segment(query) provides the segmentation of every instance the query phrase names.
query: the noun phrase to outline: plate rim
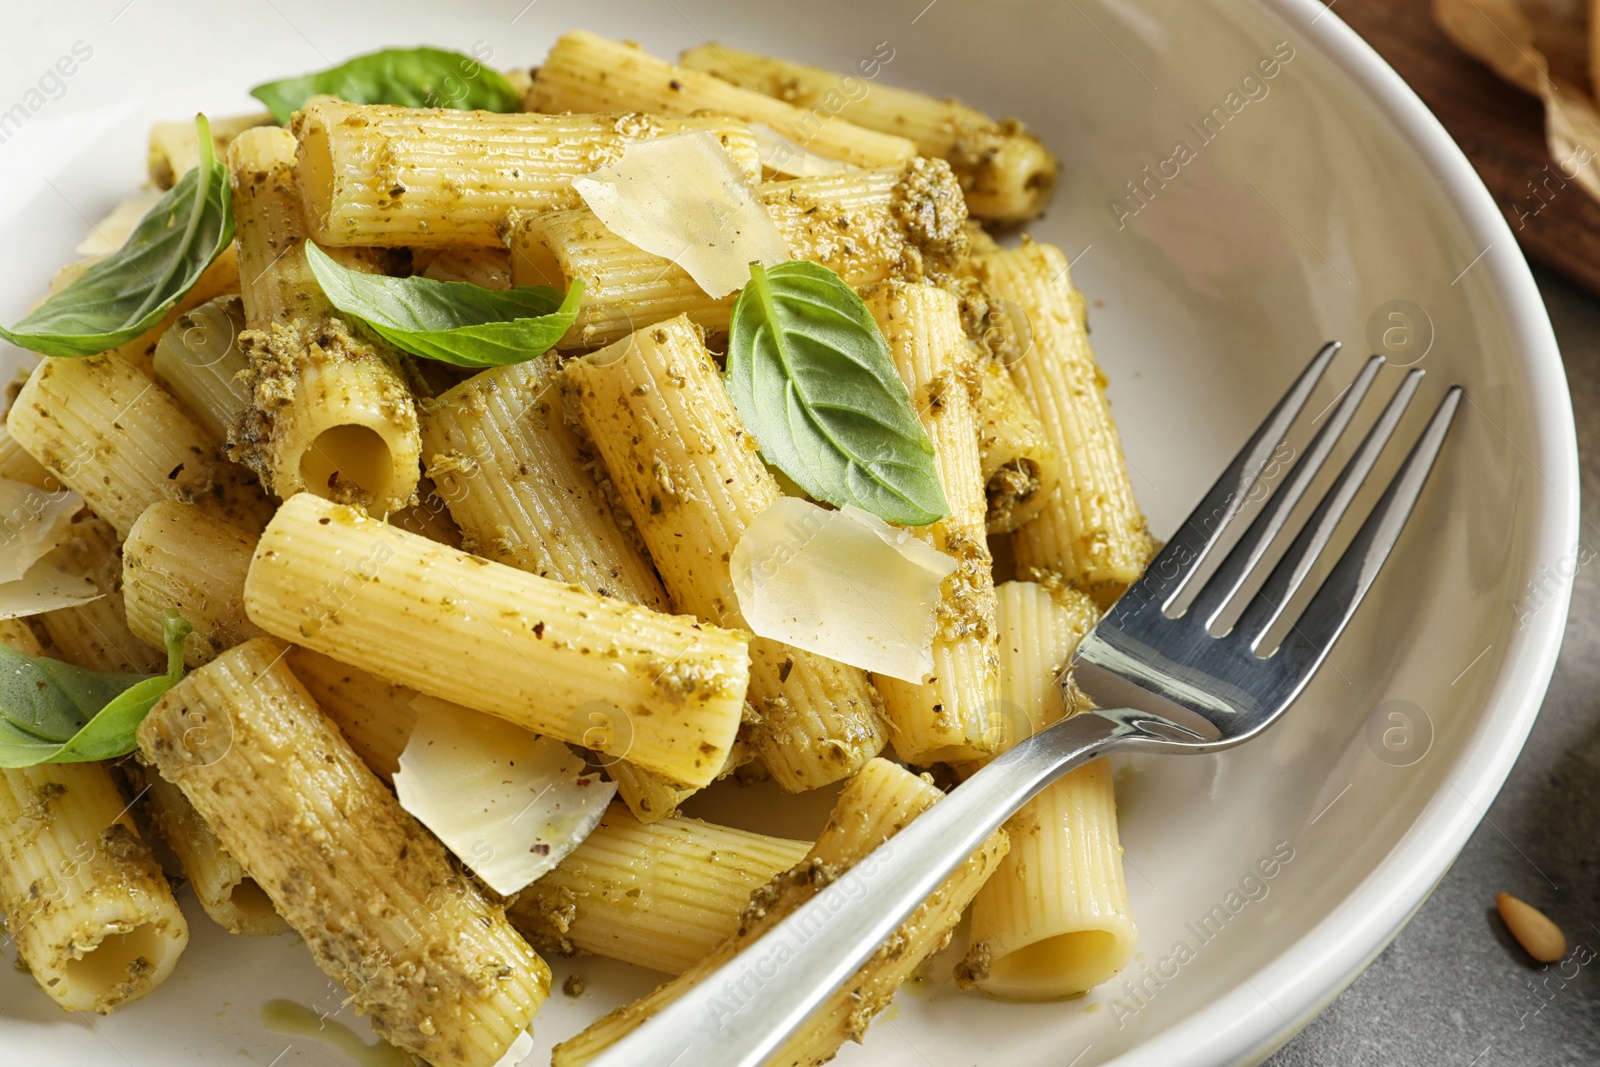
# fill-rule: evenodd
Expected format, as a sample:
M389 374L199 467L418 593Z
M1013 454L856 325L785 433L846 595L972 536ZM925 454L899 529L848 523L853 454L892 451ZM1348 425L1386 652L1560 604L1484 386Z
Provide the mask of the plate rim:
M1103 1067L1200 1067L1222 1063L1259 1063L1288 1042L1360 975L1422 907L1486 814L1523 749L1552 678L1562 644L1575 577L1558 573L1558 586L1547 610L1514 635L1502 670L1485 702L1486 710L1454 768L1401 839L1345 900L1271 961L1185 1019L1110 1060ZM1357 33L1320 0L1260 0L1338 71L1410 140L1421 162L1474 238L1508 253L1484 259L1492 291L1502 304L1533 409L1545 417L1534 422L1534 464L1555 486L1528 518L1532 560L1557 558L1578 540L1580 529L1578 452L1575 423L1564 367L1549 316L1528 264L1492 196L1454 139L1400 75Z

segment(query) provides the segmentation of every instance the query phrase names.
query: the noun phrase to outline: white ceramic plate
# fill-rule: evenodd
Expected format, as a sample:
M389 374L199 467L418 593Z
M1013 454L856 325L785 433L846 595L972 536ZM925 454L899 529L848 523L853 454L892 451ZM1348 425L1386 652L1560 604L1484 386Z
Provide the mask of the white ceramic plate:
M1478 822L1522 745L1553 667L1565 615L1577 528L1576 450L1564 377L1540 299L1509 231L1461 155L1400 80L1333 16L1307 0L1245 5L1213 0L1049 0L760 3L467 0L337 5L298 0L188 6L163 0L101 0L15 12L0 47L0 321L14 321L94 219L141 181L144 130L152 119L248 110L247 87L390 43L492 48L495 64L535 63L558 32L575 25L635 39L664 55L711 37L844 68L886 42L895 55L880 77L1025 118L1065 160L1064 188L1036 233L1065 247L1086 293L1136 486L1158 533L1169 532L1307 357L1327 337L1348 342L1333 376L1349 378L1360 353L1382 344L1428 370L1424 401L1459 380L1469 399L1411 529L1328 667L1287 721L1258 742L1223 757L1142 761L1120 777L1124 843L1144 949L1127 974L1077 1002L1023 1008L957 994L945 960L840 1061L889 1065L1169 1065L1254 1062L1282 1042L1354 977L1421 903ZM146 1000L105 1019L65 1016L10 967L0 968L0 1057L9 1063L340 1065L346 1058L319 1040L263 1030L260 1005L286 997L364 1030L293 939L229 940L190 908L195 937L175 976ZM555 995L535 1023L541 1063L550 1044L656 980L597 959L556 964L589 980L582 999ZM40 77L80 40L94 55L59 86ZM1273 851L1292 857L1271 881L1240 884ZM1273 50L1293 52L1273 78L1240 84ZM1195 933L1218 905L1228 917L1214 936ZM1216 107L1209 142L1197 126ZM1183 141L1194 158L1168 164Z

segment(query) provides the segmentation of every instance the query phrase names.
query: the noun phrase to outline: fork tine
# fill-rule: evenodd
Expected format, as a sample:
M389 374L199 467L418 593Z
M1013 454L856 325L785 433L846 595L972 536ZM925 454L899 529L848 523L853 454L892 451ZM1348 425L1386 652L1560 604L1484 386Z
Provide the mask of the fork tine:
M1316 433L1301 460L1295 465L1287 483L1275 492L1243 536L1199 592L1189 610L1203 619L1208 630L1215 626L1219 618L1278 535L1352 419L1385 361L1382 356L1373 355L1347 389L1330 418Z
M1460 385L1452 385L1364 524L1285 639L1283 652L1295 646L1315 661L1320 659L1340 633L1371 585L1408 520L1434 464L1464 394ZM1252 648L1256 652L1265 634L1264 630L1256 635Z
M1254 649L1277 621L1283 610L1303 584L1316 560L1324 550L1380 455L1395 431L1425 372L1414 368L1406 376L1375 424L1370 429L1355 453L1349 459L1295 539L1235 624L1235 631L1250 640Z
M1244 503L1266 465L1340 347L1339 341L1325 344L1181 526L1133 589L1142 591L1142 596L1124 597L1129 610L1135 610L1173 579L1178 579L1172 591L1161 600L1161 611L1167 611L1178 601L1195 572Z

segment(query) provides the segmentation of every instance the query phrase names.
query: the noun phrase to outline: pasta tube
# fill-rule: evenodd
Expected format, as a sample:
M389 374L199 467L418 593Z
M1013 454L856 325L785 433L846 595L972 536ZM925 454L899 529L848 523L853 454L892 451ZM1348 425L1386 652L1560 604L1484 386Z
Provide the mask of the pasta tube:
M801 862L756 892L741 919L738 931L674 979L643 998L608 1015L554 1050L554 1067L580 1067L722 965L837 877L862 879L849 869L939 799L936 787L884 759L874 759L843 788L825 830ZM860 1040L873 1016L887 1005L898 987L922 961L947 939L965 906L1007 850L1005 832L997 831L923 903L875 955L824 1004L767 1062L772 1067L813 1067L831 1059L845 1040ZM740 1004L737 991L725 1002L730 1013Z
M512 287L509 254L505 248L466 247L443 249L430 260L422 272L425 277L441 281L460 281L491 289L504 290Z
M935 463L950 509L946 518L910 532L956 562L956 569L942 583L931 676L921 684L877 675L897 756L916 765L969 760L993 753L989 717L999 695L998 650L992 559L987 546L984 491L974 394L978 386L976 360L963 335L958 304L953 295L927 285L890 282L869 293L866 302L888 343L890 355L934 448Z
M188 939L188 927L157 864L139 835L107 768L101 763L59 763L20 769L0 769L0 910L21 960L47 994L68 1011L92 1011L104 1014L151 991L169 976ZM0 620L0 641L26 655L39 656L43 651L25 621Z
M621 760L606 767L608 776L617 786L617 795L640 822L648 824L658 822L677 813L678 807L698 790L679 788L670 782ZM743 745L737 740L730 754L730 763Z
M415 690L383 681L378 677L309 649L296 647L290 651L287 662L326 715L334 723L363 761L385 782L391 781L419 716L416 700L430 699L435 707L454 708L464 711L459 705L433 698L424 698Z
M9 431L0 422L0 478L23 483L51 492L56 492L63 488L60 481L22 448L10 435Z
M165 610L177 609L194 627L185 647L185 661L191 668L206 664L227 649L264 634L244 613L244 585L257 538L211 519L188 506L165 503L152 506L135 525L123 550L123 572L130 627L144 640L158 647L162 643L161 622ZM295 648L288 659L293 671L362 759L385 781L391 779L418 715L411 704L420 694L308 649Z
M1109 979L1130 962L1138 941L1126 890L1110 763L1102 757L1049 785L1005 824L1012 848L974 900L970 938L972 949L957 976L995 996L1011 1000L1045 1000L1077 995ZM1075 590L1053 590L1028 582L1008 582L1000 587L1001 650L1004 706L1012 711L1007 723L1015 727L1010 743L1055 721L1063 712L1054 681L1099 615L1091 599Z
M752 180L759 180L759 158L753 138L742 124L722 117L670 118L645 114L571 115L500 114L353 104L327 99L313 102L296 115L294 131L299 141L298 180L312 237L323 246L501 247L500 231L509 210L539 212L582 204L570 180L615 162L629 143L697 129L713 133ZM648 108L618 107L582 111L640 112Z
M781 494L744 429L698 333L686 317L680 317L642 331L566 366L565 381L588 435L606 464L620 499L642 535L677 609L721 625L745 629L727 560L748 525ZM752 743L779 784L789 791L812 789L852 774L884 747L876 694L862 670L758 636L750 642L750 700L762 720L752 731Z
M974 257L975 272L988 291L1009 303L1028 319L1032 341L1010 367L1014 379L1038 413L1061 464L1060 486L1045 508L1012 535L1019 576L1029 578L1052 574L1110 596L1140 577L1151 555L1154 545L1135 499L1105 393L1105 381L1089 346L1084 303L1071 284L1066 259L1055 246L1027 242L1022 247Z
M184 648L185 663L192 668L202 665L227 649L264 633L246 618L241 596L257 537L247 531L215 519L194 506L166 501L149 506L130 530L122 552L122 593L128 629L152 649L164 649L163 618L167 610L177 610L193 627Z
M161 190L170 189L185 172L199 165L199 144L195 122L191 119L183 121L163 121L152 124L149 138L148 173L151 183ZM218 117L210 119L210 129L217 159L225 157L229 145L241 132L255 127L271 125L274 121L270 113L260 112L247 115Z
M387 521L403 529L449 546L459 548L464 544L463 532L450 513L446 501L440 497L437 487L432 480L425 477L418 480L417 503L389 515Z
M980 451L987 503L987 529L992 534L1012 532L1046 509L1059 483L1058 458L1037 415L1004 366L992 359L983 359L977 407Z
M419 715L413 703L421 696L414 690L385 681L373 675L310 649L296 647L289 652L288 664L327 717L332 721L362 760L385 782L391 781Z
M842 74L813 66L732 49L720 43L710 42L683 52L681 66L715 75L728 83L772 97L814 115L829 114L859 127L910 139L922 155L947 159L960 179L972 215L999 223L1023 223L1039 215L1048 203L1058 176L1059 164L1042 142L1015 119L997 120L960 102L872 82L853 73ZM823 155L831 154L792 133L790 138ZM873 60L864 60L862 69L880 66Z
M153 354L161 338L184 315L212 300L229 293L237 293L240 287L239 270L236 247L230 244L205 270L190 289L181 296L173 308L154 326L141 335L106 353L106 357L124 360L145 373L151 373Z
M329 723L284 661L286 646L262 637L231 650L186 677L157 703L138 730L141 751L163 777L177 784L230 853L241 860L287 922L304 938L320 968L349 991L353 1004L385 1039L439 1067L493 1067L549 994L549 969L505 920L503 912L455 865L442 845L408 814Z
M254 477L222 457L219 443L146 373L112 355L87 358L47 358L33 371L7 416L7 427L13 439L66 486L74 490L123 537L147 506L161 500L191 502L219 518L247 528L260 529L271 509Z
M953 175L944 163L920 159L898 166L764 184L757 193L796 256L827 266L857 288L890 277L913 279L944 276L959 267L968 253L965 212ZM514 284L569 287L574 280L584 281L577 319L557 347L595 347L618 340L632 331L681 314L713 333L727 333L734 297L712 298L680 267L613 234L587 209L524 215L513 224L509 239Z
M464 533L467 550L530 573L578 585L597 593L664 610L667 601L652 567L624 535L588 469L573 431L564 422L553 353L530 361L479 373L426 406L423 439L427 465Z
M51 655L87 669L161 674L166 669L166 657L132 633L126 619L119 547L115 532L101 519L88 515L73 524L67 548L68 567L90 578L102 595L98 599L45 612L35 617L51 644Z
M304 252L306 229L295 179L293 138L281 128L247 130L230 146L228 164L233 190L245 317L249 328L237 341L249 364L244 383L250 398L230 438L235 457L255 470L272 493L285 499L301 490L365 506L381 514L411 504L419 476L420 443L414 402L390 352L353 335L328 302L309 267Z
M806 147L817 154L865 167L886 166L915 158L918 149L905 138L862 128L832 114L804 110L697 71L683 69L651 56L635 45L608 40L586 31L572 31L560 39L537 70L529 99L534 111L547 112L640 111L673 114L715 113L769 125L790 138L803 139Z
M536 946L564 955L584 952L616 959L673 975L683 973L738 930L740 914L756 889L802 860L809 844L677 817L647 825L614 803L597 829L552 871L521 892L509 913L512 921Z
M153 354L152 369L156 378L182 402L193 417L218 441L227 441L250 396L241 379L248 369L248 362L236 341L246 327L242 301L236 294L215 299L183 315L163 335Z
M534 732L593 746L686 786L704 786L722 769L742 715L749 672L746 635L662 614L528 574L427 540L306 493L286 501L263 534L247 577L244 601L250 619L269 633L341 659L387 680L506 719ZM503 650L492 673L462 669L495 648ZM595 731L591 715L605 717L612 728Z
M267 935L288 931L289 927L277 913L263 890L221 845L216 836L178 788L151 769L129 760L123 767L134 787L140 792L150 821L170 848L207 916L232 934Z

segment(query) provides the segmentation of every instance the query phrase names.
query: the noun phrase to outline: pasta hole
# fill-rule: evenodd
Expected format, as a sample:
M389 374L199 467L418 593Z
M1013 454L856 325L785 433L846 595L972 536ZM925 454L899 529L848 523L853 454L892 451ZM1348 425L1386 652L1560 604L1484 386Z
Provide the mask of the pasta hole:
M82 957L66 963L64 981L90 998L94 998L139 975L154 971L168 953L167 941L153 924L145 923L126 933L108 935Z
M542 239L526 239L519 242L514 251L514 278L517 285L546 285L565 290L569 284L556 256Z
M318 229L326 228L331 213L334 193L334 181L331 151L327 128L323 122L307 120L302 124L296 173L310 221Z
M269 913L275 911L265 891L253 879L245 878L232 888L230 895L230 901L239 912L253 914Z
M376 430L360 424L345 424L329 428L318 435L301 456L300 475L306 489L320 497L348 502L352 497L380 503L389 495L393 481L393 461L387 442Z
M1023 947L992 962L985 990L1003 998L1008 996L1008 987L1015 985L1020 993L1023 989L1038 990L1041 980L1048 976L1050 984L1059 986L1061 996L1084 991L1109 979L1125 958L1116 935L1106 930L1086 930L1051 937Z

